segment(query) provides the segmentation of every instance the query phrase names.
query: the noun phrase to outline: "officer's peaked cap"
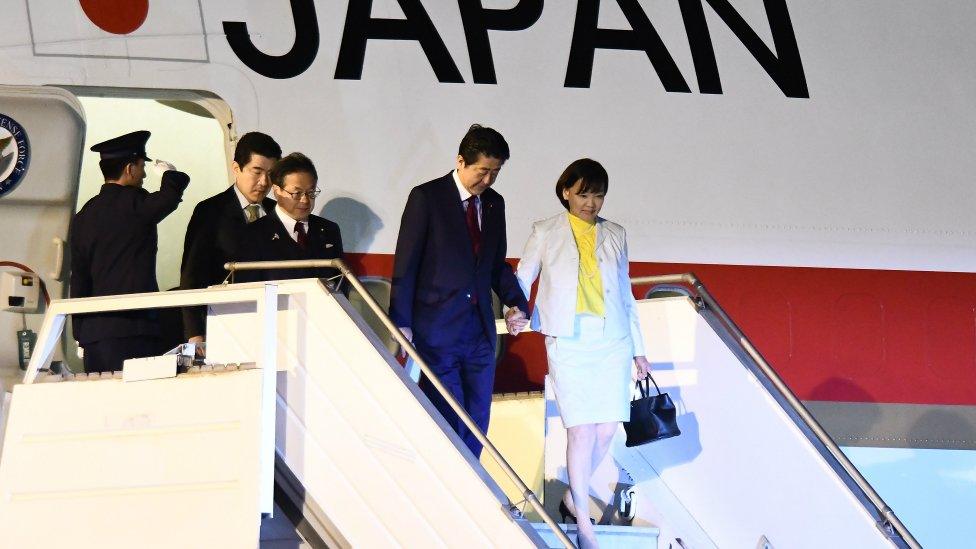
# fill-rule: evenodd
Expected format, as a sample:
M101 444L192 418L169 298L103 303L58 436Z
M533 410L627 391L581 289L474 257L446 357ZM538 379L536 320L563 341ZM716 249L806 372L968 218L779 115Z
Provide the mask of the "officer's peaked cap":
M125 159L127 158L135 160L141 158L147 161L152 160L146 156L145 148L146 144L151 134L149 131L142 130L133 132L93 145L89 150L99 153L101 159Z

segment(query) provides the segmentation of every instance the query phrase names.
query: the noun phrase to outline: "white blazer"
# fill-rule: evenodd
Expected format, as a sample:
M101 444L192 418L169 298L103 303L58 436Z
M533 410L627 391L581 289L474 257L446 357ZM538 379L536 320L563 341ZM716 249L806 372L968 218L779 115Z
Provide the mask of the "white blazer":
M573 337L576 311L579 265L579 254L567 213L564 212L535 223L519 262L516 275L522 290L528 300L534 280L540 276L538 292L531 318L532 329L553 337ZM625 231L622 226L602 218L597 218L596 253L604 291L605 333L607 337L630 337L633 343L633 356L644 356L644 345L629 277L629 264Z

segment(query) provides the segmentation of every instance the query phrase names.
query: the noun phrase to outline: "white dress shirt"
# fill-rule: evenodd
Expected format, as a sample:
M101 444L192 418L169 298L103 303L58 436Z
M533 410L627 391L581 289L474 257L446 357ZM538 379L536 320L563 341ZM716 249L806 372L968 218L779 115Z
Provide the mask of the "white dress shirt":
M461 182L456 169L452 173L453 179L457 186L464 210L467 211L468 204L466 200L473 195L464 186ZM479 227L481 229L482 221L482 206L479 196L474 202L475 202L477 209L477 216Z
M301 223L307 236L309 227L307 221L298 221L294 219L286 212L282 209L280 205L276 205L276 211L277 215L293 240L297 243L298 239L296 228L297 224Z
M241 206L241 212L247 221L247 213L246 208L251 204L245 196L241 192L239 188L235 185L233 185L234 191L238 199ZM256 205L258 206L258 210L257 219L262 217L267 214L264 210L263 206L260 202Z

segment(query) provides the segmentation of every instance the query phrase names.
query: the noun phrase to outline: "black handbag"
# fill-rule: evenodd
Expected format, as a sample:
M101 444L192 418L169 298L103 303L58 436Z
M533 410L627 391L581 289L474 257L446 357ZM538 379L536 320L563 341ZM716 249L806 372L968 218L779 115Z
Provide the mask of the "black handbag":
M676 419L676 408L669 395L660 391L650 374L644 380L635 382L641 393L641 398L632 400L630 410L630 421L623 423L626 434L626 447L632 447L680 435ZM651 396L648 381L654 384L657 394Z

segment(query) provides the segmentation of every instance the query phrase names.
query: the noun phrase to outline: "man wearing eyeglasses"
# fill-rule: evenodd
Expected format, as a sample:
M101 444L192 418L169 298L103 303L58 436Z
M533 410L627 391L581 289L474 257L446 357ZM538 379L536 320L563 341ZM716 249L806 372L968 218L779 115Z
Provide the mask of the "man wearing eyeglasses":
M314 206L315 199L321 192L317 185L317 172L311 160L303 154L295 152L284 157L272 166L268 173L277 204L267 215L247 225L242 243L238 250L238 261L272 261L326 259L341 259L343 251L339 226L331 221L311 213ZM339 270L331 268L311 269L271 269L252 271L240 271L236 276L236 282L241 282L311 278L322 278L331 279L339 275Z

